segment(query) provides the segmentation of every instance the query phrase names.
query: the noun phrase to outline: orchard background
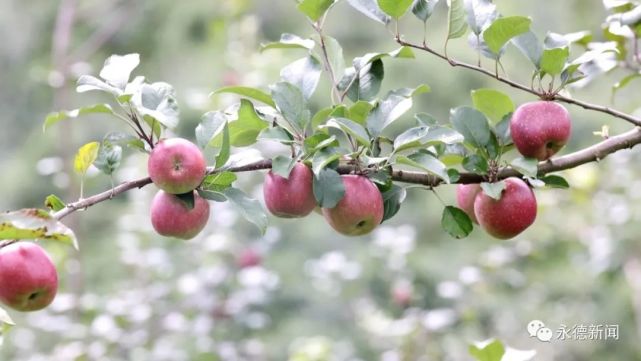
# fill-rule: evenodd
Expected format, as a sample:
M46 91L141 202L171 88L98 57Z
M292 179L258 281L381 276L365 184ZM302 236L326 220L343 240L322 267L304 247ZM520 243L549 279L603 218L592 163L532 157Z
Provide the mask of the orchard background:
M638 240L641 193L639 151L635 148L561 172L571 187L567 189L537 188L538 214L536 222L522 234L506 242L490 238L478 226L466 238L456 239L441 228L443 204L454 205L454 185L435 186L439 196L418 187L410 188L399 212L368 235L351 239L337 234L316 212L300 220L284 220L270 216L264 235L227 202L211 202L211 221L198 237L186 242L156 235L151 226L148 207L156 189L152 184L68 215L63 221L78 237L79 250L56 241L41 241L59 270L60 288L54 303L45 310L26 314L8 311L16 326L3 330L1 360L386 360L470 360L469 344L494 337L513 349L536 350L538 360L631 360L641 358L641 251ZM306 38L315 32L293 1L90 1L64 0L45 4L11 1L0 3L0 28L5 37L0 52L0 74L2 195L0 210L41 207L46 196L54 193L67 203L79 199L81 178L73 169L74 156L80 146L115 130L128 131L123 124L103 114L89 114L41 129L46 114L109 101L108 95L96 92L76 93L76 82L81 75L98 75L105 59L114 54L140 53L141 62L132 74L173 84L180 109L180 124L166 133L197 141L194 132L204 112L225 109L238 102L238 95L209 93L226 86L241 85L268 90L268 85L279 81L281 68L306 55L305 49L260 49L288 32ZM385 75L379 97L391 90L429 85L432 92L412 96L414 106L386 131L395 135L416 124L413 114L428 112L441 124L449 125L450 109L473 104L470 91L487 88L503 91L517 106L538 97L415 49L413 59L384 58ZM496 2L497 10L505 16L530 16L532 30L542 42L548 32L565 34L588 30L596 43L606 41L603 28L612 30L612 5L637 6L626 1ZM637 113L639 84L627 76L639 70L628 40L618 54L605 51L589 70L602 69L570 90L574 99L615 108L633 118ZM387 53L398 49L395 20L386 26L364 16L344 0L332 6L322 31L340 42L348 67L354 57L373 52ZM559 154L566 155L632 129L631 123L604 113L564 104L571 114L573 129L570 143ZM619 340L540 342L527 334L526 325L537 318L554 330L561 325L618 324ZM508 44L498 74L529 86L534 66L513 46ZM125 147L120 168L112 175L115 184L147 176L147 155ZM427 23L427 44L441 53L448 34L448 7L441 0ZM286 147L263 139L250 148L231 148L237 158L260 159L289 154ZM402 41L422 44L424 24L409 12L398 23ZM240 173L234 186L261 201L264 171ZM448 57L476 65L478 54L467 45L467 35L447 41ZM91 167L83 180L84 197L110 189L113 180ZM324 73L308 107L314 111L330 106L330 80ZM571 47L571 61L583 54L584 34ZM250 252L260 255L257 267L241 267ZM510 353L509 360L532 360L532 355ZM483 67L494 74L495 61L483 57ZM207 150L209 165L214 165L213 149Z

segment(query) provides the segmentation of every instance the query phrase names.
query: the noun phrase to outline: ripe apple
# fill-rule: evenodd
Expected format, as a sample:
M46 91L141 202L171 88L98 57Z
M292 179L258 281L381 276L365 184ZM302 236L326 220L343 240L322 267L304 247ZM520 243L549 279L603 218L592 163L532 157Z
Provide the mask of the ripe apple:
M456 189L456 195L457 203L458 207L462 209L470 218L474 223L478 223L474 210L474 203L477 195L481 190L480 184L459 184Z
M56 268L47 253L37 244L26 242L16 242L0 249L0 301L14 309L22 312L39 310L49 305L53 300L56 294L58 286L58 280Z
M194 206L191 210L187 206L178 196L160 190L153 199L151 206L151 222L156 232L164 236L179 238L187 240L192 238L202 231L206 224L209 218L210 208L209 202L194 192Z
M537 212L537 202L534 194L532 190L524 181L519 178L512 177L505 180L505 188L502 193L500 200L496 200L487 195L484 191L479 192L474 203L474 210L479 223L488 234L500 239L508 239L514 237L519 234L531 225L535 220Z
M242 269L251 267L256 266L261 264L262 258L260 254L255 250L251 248L248 248L241 251L238 255L236 261L238 267Z
M524 156L538 159L542 161L548 159L562 148L567 142L570 136L571 130L571 123L568 111L560 104L549 101L537 101L524 104L518 107L511 118L510 125L510 130L513 141L519 152Z
M154 148L151 153L148 160L148 172L151 179L156 186L166 192L173 194L181 194L189 192L199 186L203 179L206 173L206 163L202 152L196 145L186 139L178 138L171 138L159 141Z
M316 206L316 201L313 192L313 173L308 167L301 163L297 163L293 168L288 178L284 178L274 173L270 170L266 175L263 187L263 192L266 206L273 215L284 218L295 218L307 216Z
M334 208L322 208L323 214L327 222L337 231L342 234L352 236L363 235L369 233L381 223L384 213L383 199L378 189L367 177L358 175L343 175L342 178L345 190L344 196Z

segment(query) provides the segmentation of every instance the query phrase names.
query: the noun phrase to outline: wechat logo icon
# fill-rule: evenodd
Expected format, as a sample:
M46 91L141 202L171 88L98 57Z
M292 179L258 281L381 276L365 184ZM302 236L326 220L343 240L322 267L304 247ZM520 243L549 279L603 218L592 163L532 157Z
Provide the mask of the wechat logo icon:
M551 329L546 327L542 321L538 320L534 320L529 322L527 326L527 330L530 337L536 337L539 341L544 342L550 342L552 338L553 334Z

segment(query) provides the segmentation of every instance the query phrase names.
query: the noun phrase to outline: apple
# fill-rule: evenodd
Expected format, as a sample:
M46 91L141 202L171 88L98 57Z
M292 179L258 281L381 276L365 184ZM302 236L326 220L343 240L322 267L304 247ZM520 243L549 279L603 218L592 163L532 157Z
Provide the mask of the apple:
M379 190L367 177L359 175L341 175L345 190L344 196L334 208L323 208L322 211L325 219L335 230L344 235L353 236L363 235L369 233L381 223L384 213L383 199Z
M236 261L238 267L242 269L256 266L261 264L262 258L258 252L251 248L248 248L241 251L238 255Z
M474 223L478 223L474 210L474 203L477 195L481 190L480 184L459 184L456 189L456 195L457 203L458 207L464 211L470 218Z
M263 191L265 203L268 209L273 215L283 218L295 218L307 216L316 206L316 201L313 192L313 174L310 168L302 163L296 163L290 173L288 178L281 177L270 170L266 175L263 187Z
M516 236L529 227L535 221L537 212L537 202L534 194L532 190L524 181L519 178L512 177L504 180L505 184L505 188L502 192L501 200L496 200L487 195L484 191L478 192L474 205L474 211L479 223L488 234L500 239L508 239Z
M516 147L521 154L526 157L535 158L541 161L546 160L559 151L567 142L570 136L571 130L571 123L568 111L560 104L549 101L537 101L524 104L518 107L511 118L510 125L510 130L513 141Z
M400 307L408 307L412 300L413 294L413 290L411 284L401 284L395 285L392 289L392 299L395 304Z
M58 278L56 269L50 257L39 245L28 242L15 242L0 249L0 301L12 308L19 311L36 311L44 308L50 304L55 297L58 286Z
M171 138L159 141L154 148L151 153L148 160L148 174L155 185L166 192L173 194L182 194L191 191L200 185L206 173L206 163L202 152L196 145L186 139L178 138Z
M153 228L161 235L165 236L178 238L187 240L192 238L202 231L206 224L209 218L210 208L209 202L194 192L194 207L190 210L186 203L175 195L160 190L153 198L151 206L151 220Z

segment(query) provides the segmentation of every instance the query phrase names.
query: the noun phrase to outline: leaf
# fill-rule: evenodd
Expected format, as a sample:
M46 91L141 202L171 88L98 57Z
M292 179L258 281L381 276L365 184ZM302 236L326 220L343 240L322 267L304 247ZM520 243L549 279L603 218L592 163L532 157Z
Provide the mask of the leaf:
M76 237L73 231L51 216L46 210L38 209L22 209L22 210L0 213L0 239L5 240L37 239L52 240L72 245L78 250L78 245Z
M376 0L381 10L392 17L397 19L404 15L408 10L412 4L414 0Z
M281 79L298 87L301 91L305 99L309 99L313 94L319 82L321 73L321 64L314 56L310 55L290 64L281 70L280 74Z
M317 151L324 148L331 146L335 147L339 145L335 135L330 135L323 133L319 132L309 137L304 140L304 147L306 155L312 155Z
M567 60L569 56L569 47L563 47L561 48L557 48L547 49L543 50L539 66L541 71L550 75L556 75L560 74L563 70Z
M400 89L396 91L389 92L385 98L374 107L368 116L366 121L368 133L374 138L379 136L386 127L399 118L412 107L412 96L430 91L430 89L426 84L413 89Z
M226 188L230 187L237 178L236 173L225 171L207 175L204 179L202 183L200 188L207 191L213 191L220 192Z
M570 187L569 183L563 177L556 175L550 175L540 178L540 180L544 182L546 186L554 188L557 188L566 189Z
M543 50L542 46L539 42L537 37L532 31L528 31L511 39L511 43L512 42L538 69Z
M331 67L335 78L337 81L342 78L345 72L345 62L343 54L343 50L339 42L334 38L329 36L323 35L328 57L330 67Z
M345 118L334 118L336 119L331 119L327 122L327 126L334 127L340 129L347 134L355 138L357 141L359 143L366 146L370 144L370 138L367 132L364 127L357 123Z
M345 193L345 190L342 178L335 170L328 168L324 168L314 176L313 185L313 193L320 207L325 208L334 208L343 197Z
M382 81L384 77L384 66L382 60L378 59L373 62L373 63L365 65L357 74L355 68L351 67L346 70L344 76L341 80L338 86L341 91L344 91L348 85L349 87L347 94L348 98L355 102L362 100L368 101L373 99L378 93L381 87Z
M100 143L98 142L90 142L80 147L74 158L74 169L77 174L84 176L88 169L93 163L96 159L99 151Z
M227 118L224 113L217 111L211 111L206 113L202 116L200 124L195 128L195 134L198 145L202 148L204 148L210 144L223 131L223 127L227 124Z
M488 182L481 183L481 187L484 193L488 196L496 200L500 200L502 195L502 193L505 188L506 187L505 182L501 181L493 183L486 183Z
M488 27L483 32L483 37L489 48L493 53L498 54L502 47L513 38L529 31L530 29L531 19L527 17L517 16L510 17L506 17L497 19Z
M110 132L103 138L103 142L108 142L114 145L124 146L131 147L144 150L144 144L141 139L131 134L120 132Z
M298 10L305 14L307 16L314 22L318 21L320 17L324 15L327 10L334 4L334 0L303 0L297 6Z
M15 325L15 323L7 312L4 308L0 307L0 322L10 325ZM4 336L4 331L3 329L2 335Z
M538 159L532 158L518 157L511 161L510 166L516 170L520 173L528 177L536 178L538 171Z
M64 111L49 113L45 119L43 126L43 131L45 131L51 126L63 120L71 118L76 118L82 115L103 113L104 114L114 114L114 112L110 105L106 104L97 104L89 106L80 108L69 111Z
M447 3L449 8L448 15L448 34L447 39L452 39L462 37L466 33L467 29L467 25L465 17L465 12L463 0L448 0Z
M310 112L307 108L305 99L299 88L292 84L285 82L279 82L271 87L272 95L277 107L283 116L293 128L302 133L310 120L311 116Z
M262 130L268 127L268 123L259 117L253 105L249 100L241 99L240 107L238 111L238 118L235 120L229 123L229 132L231 145L237 147L244 147L252 145L256 142L258 136Z
M115 145L110 142L104 139L100 146L97 157L93 163L96 167L104 173L110 175L119 167L122 159L122 147L118 145Z
M467 14L467 23L474 34L479 35L488 23L490 23L498 17L495 4L493 4L491 0L464 0L465 9Z
M381 223L393 217L400 210L402 202L405 200L407 194L406 189L397 185L392 183L392 186L387 190L381 193L383 199L384 211L383 218Z
M272 159L272 166L271 171L275 174L286 179L288 178L291 172L297 161L297 159L292 158L279 155Z
M261 90L255 88L239 86L229 86L217 90L210 94L209 96L224 93L231 93L240 95L259 101L272 107L276 106L271 96L267 93Z
M631 81L640 77L641 77L641 73L635 73L628 75L623 78L612 86L612 98L614 98L617 92L618 91L623 88L627 86Z
M303 49L310 50L315 47L315 41L311 39L304 39L296 35L287 33L283 33L280 38L279 42L273 42L265 44L261 44L260 49L261 52L271 49Z
M56 212L66 207L65 203L64 203L60 198L53 194L50 194L52 195L47 196L44 203L45 206L55 212Z
M140 113L144 115L149 116L156 120L164 126L168 128L174 128L178 125L179 119L179 112L177 103L175 97L175 92L173 88L170 84L163 82L158 82L151 84L143 84L141 87L141 95L140 100L136 105Z
M492 89L478 89L472 91L471 94L474 106L478 110L485 114L492 122L492 124L496 124L502 120L506 115L513 112L516 107L509 96L499 91Z
M398 164L403 164L411 166L426 171L435 175L441 178L449 184L449 177L447 173L447 169L445 165L439 160L433 156L429 154L421 152L413 154L408 157L404 156L398 156L396 160Z
M475 109L468 107L459 107L451 111L450 119L456 130L464 136L466 142L478 148L484 148L489 144L490 140L491 131L489 127L488 122L484 115Z
M453 206L446 206L443 211L441 221L441 225L444 230L453 237L458 238L464 238L470 234L473 229L473 225L469 216L462 210Z
M469 345L469 353L479 361L501 361L505 353L505 349L502 343L498 340L494 340L483 347L475 345Z
M175 195L185 206L188 210L192 210L194 208L195 204L195 198L193 190L182 194L177 194Z
M486 160L482 157L476 154L467 156L463 160L462 166L466 170L474 173L481 174L485 174L489 171L489 166Z
M268 219L264 209L258 200L251 198L237 188L230 187L221 192L241 214L245 219L257 226L261 233L264 234L268 224Z
M391 18L380 9L377 3L377 0L346 0L353 8L357 10L371 19L386 25L391 21Z
M95 90L106 92L113 95L117 97L123 95L123 91L116 87L112 86L97 78L93 76L87 75L83 75L78 78L76 90L79 93Z
M225 123L222 133L222 143L220 151L216 157L216 161L215 164L216 168L220 168L226 164L230 157L231 151L230 137L229 130L229 124Z
M349 119L350 119L362 125L365 125L367 117L374 106L370 103L365 101L358 101L350 107L348 112L349 114Z
M416 17L420 19L421 21L426 22L433 12L436 5L438 4L439 0L416 0L412 8L412 11Z
M423 113L416 113L414 117L418 124L420 125L433 126L438 124L438 122L431 114Z
M505 116L499 123L495 125L494 129L494 133L495 133L500 144L504 146L509 145L513 143L511 137L510 127L510 123L512 115L511 113Z
M340 158L341 154L337 152L334 148L328 148L323 148L316 152L312 161L312 170L316 175L320 174L323 169L330 164Z
M121 89L124 89L129 80L131 72L140 64L140 56L136 52L131 54L123 55L113 55L107 58L99 75L110 84Z
M293 136L285 129L281 127L270 127L265 129L259 134L258 139L261 140L274 140L286 145L290 145L294 143Z

